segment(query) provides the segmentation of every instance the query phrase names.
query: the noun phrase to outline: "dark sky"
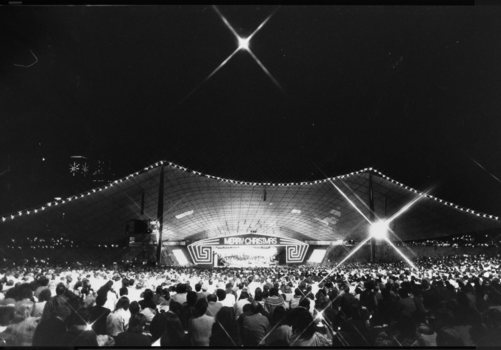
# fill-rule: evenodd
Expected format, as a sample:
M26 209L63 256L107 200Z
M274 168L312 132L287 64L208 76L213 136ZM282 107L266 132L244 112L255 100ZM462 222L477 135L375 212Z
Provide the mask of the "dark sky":
M259 181L292 181L316 179L373 166L397 180L422 190L434 185L433 194L456 203L493 214L501 214L501 163L501 98L501 7L400 7L282 6L251 42L251 49L285 89L283 94L243 50L183 103L183 99L237 47L235 38L210 6L116 6L4 7L0 9L0 191L2 213L45 202L56 195L68 193L68 156L80 153L94 159L108 159L118 177L162 159L222 177ZM219 6L220 11L243 37L251 33L277 6ZM29 68L34 59L30 49L39 61Z

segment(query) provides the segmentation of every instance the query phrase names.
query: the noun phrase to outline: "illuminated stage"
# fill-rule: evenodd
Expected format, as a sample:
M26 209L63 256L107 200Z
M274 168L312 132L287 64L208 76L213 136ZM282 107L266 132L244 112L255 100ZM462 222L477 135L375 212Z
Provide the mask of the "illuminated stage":
M278 251L276 246L254 246L250 247L240 246L237 247L233 246L220 246L213 249L218 259L218 266L241 267L265 267L278 264L277 257Z

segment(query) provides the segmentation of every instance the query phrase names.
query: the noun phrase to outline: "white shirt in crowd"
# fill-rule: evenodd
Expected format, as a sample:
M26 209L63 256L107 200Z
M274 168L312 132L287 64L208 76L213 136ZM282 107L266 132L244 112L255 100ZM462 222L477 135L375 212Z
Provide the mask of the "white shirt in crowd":
M226 299L218 301L224 306L230 307L234 307L236 300L234 295L230 293L227 293L225 298Z

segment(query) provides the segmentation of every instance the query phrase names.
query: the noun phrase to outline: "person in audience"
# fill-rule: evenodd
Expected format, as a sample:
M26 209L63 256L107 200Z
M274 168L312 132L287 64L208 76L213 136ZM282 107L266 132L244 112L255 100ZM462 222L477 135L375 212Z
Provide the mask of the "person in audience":
M243 309L244 305L252 303L251 302L250 297L246 290L244 290L240 292L239 300L236 302L234 307L235 309L235 316L237 320L243 312Z
M295 308L291 313L292 332L290 346L299 347L328 347L332 346L332 342L326 337L316 330L316 326L310 312L304 308Z
M281 305L284 309L286 307L284 299L280 296L279 297L278 289L274 287L272 287L271 289L270 287L269 295L264 302L264 308L266 312L270 315L272 315L275 308Z
M188 331L190 335L191 345L196 346L208 346L214 322L214 317L206 315L208 305L207 301L203 298L197 300L195 307L195 311L193 317L189 320L188 325Z
M182 283L178 283L175 289L175 293L176 292L171 298L173 302L174 301L182 305L187 302L187 288L186 284Z
M232 309L233 324L245 344L270 344L278 333L287 331L286 326L294 324L291 315L301 309L308 310L314 322L314 332L328 339L334 345L369 346L378 345L404 346L439 345L486 345L489 339L495 345L499 329L498 314L501 310L500 256L480 254L413 258L418 269L408 269L404 262L380 262L374 264L352 261L333 269L327 266L286 266L208 269L199 267L167 267L104 265L91 263L59 265L49 261L22 261L20 265L4 263L0 268L0 289L4 298L0 303L0 337L5 345L25 345L29 343L30 331L34 332L32 343L53 344L68 344L65 339L76 338L76 332L84 328L88 337L79 338L77 343L93 343L89 327L97 334L97 345L110 345L113 341L108 335L107 319L119 319L115 313L138 315L141 311L139 303L147 302L146 289L158 291L151 300L160 314L169 313L168 317L151 316L150 330L158 346L167 328L165 318L181 317L181 333L194 329L189 321L197 318L193 312L200 295L186 286L193 285L198 292L205 287L222 288L218 298ZM100 318L114 281L123 283L131 280L127 293L130 304L127 311L121 307ZM158 300L167 299L161 287L170 285L172 294L179 288L178 297L187 299L184 305L168 300L168 305L157 304ZM208 296L207 315L217 317L223 306L213 294ZM280 306L269 302L281 297L288 289L295 291L295 297ZM225 331L214 322L208 344L217 343L217 333ZM261 319L257 313L271 322L258 343ZM89 315L85 325L74 319L76 310L84 315L87 308ZM64 310L58 318L55 311L65 308L72 310L73 316L65 319ZM236 284L239 298L236 303L228 297ZM28 322L20 308L28 309L36 323ZM129 322L122 319L120 332L111 331L115 336L126 331ZM312 338L304 339L303 335L295 339L292 333L291 342L309 343ZM251 284L256 296L254 301L244 293ZM285 307L285 321L281 323L277 318ZM164 336L164 343L175 338L175 333ZM225 321L230 313L226 311L220 317ZM178 337L177 343L190 338ZM45 336L45 329L53 336ZM329 329L335 330L336 334L330 334ZM295 329L299 335L297 323Z
M226 302L228 305L226 306L233 307L237 300L236 293L233 288L233 284L230 282L229 281L226 285L226 290L225 288L226 296Z
M70 316L67 321L68 326L68 330L65 337L66 338L65 343L67 346L74 347L87 346L94 347L98 347L97 335L90 325L90 314L89 310L85 308L81 308L81 309L74 311Z
M223 347L227 347L231 348L240 346L241 344L239 328L237 322L235 322L235 313L233 308L227 307L222 307L217 314L215 318L215 322L213 323L212 328L209 344L211 346Z
M150 336L144 334L145 326L147 321L145 316L140 313L131 316L127 330L118 334L115 338L115 346L130 346L147 347L151 346L152 340Z
M69 307L69 301L67 297L67 289L63 283L59 283L56 288L56 295L47 301L44 307L41 319L43 321L53 317L54 312L59 306L64 305Z
M214 294L210 294L207 296L208 304L207 311L207 315L214 317L216 316L218 312L223 306L220 302L217 301L218 299L216 295Z
M107 318L111 311L104 307L106 300L106 294L100 294L96 296L95 305L89 308L89 312L90 324L92 324L92 328L96 334L100 335L107 334L107 323L106 325Z
M139 312L145 316L147 324L149 324L158 312L156 303L154 301L154 296L153 292L149 289L145 289L143 296L143 299L139 301L139 305L141 309Z
M192 291L188 291L190 292L187 292L187 300L182 306L180 312L180 318L183 325L184 330L188 330L189 326L189 321L195 314L195 310L196 312L195 306L197 301L197 297L196 292Z
M283 306L276 306L273 311L270 325L271 329L269 333L262 339L260 343L263 344L263 340L265 345L270 347L275 346L288 346L291 341L292 331L292 327L288 325L287 312Z
M33 343L33 339L35 331L40 321L40 317L31 317L32 303L28 302L25 300L19 300L13 306L12 318L8 321L4 331L0 333L1 338L5 339L7 346L31 346Z
M170 347L189 346L190 344L189 339L183 328L180 318L174 313L165 313L165 329L160 339L160 345L163 347Z
M51 292L49 288L42 288L39 293L38 296L38 301L34 303L31 316L35 317L40 317L42 316L45 305L51 298Z
M117 302L115 310L108 315L106 320L107 334L116 337L120 333L124 333L127 329L130 317L131 317L129 309L130 303L129 299L126 297L121 297Z
M250 315L244 316L242 324L242 340L244 346L257 346L265 336L269 329L270 324L268 318L259 311L262 310L262 306L254 301L251 305L251 310Z
M202 299L208 300L207 299L207 289L203 290L202 289L202 283L198 282L200 283L195 284L195 291L197 294L197 300Z
M35 330L33 338L33 346L54 347L66 346L66 335L67 331L66 320L71 314L71 310L68 303L54 303L49 313L47 313L46 318L42 317L38 325Z

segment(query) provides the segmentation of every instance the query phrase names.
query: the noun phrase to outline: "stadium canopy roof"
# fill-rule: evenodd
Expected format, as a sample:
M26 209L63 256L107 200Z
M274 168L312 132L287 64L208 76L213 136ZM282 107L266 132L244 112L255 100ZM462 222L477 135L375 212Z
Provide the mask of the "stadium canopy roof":
M361 240L367 236L368 224L361 213L370 218L368 204L371 181L374 196L375 214L381 218L390 217L414 199L421 197L409 210L396 219L391 227L402 240L433 238L459 234L481 232L501 227L498 217L477 212L426 194L398 182L371 167L348 174L315 181L292 183L257 183L226 179L200 173L169 162L161 161L102 187L57 201L48 202L41 206L0 217L0 235L7 237L30 235L65 235L79 240L109 242L126 237L125 226L130 219L157 219L160 173L164 167L164 211L163 239L171 241L193 241L209 237L253 233L289 237L304 240ZM360 209L359 213L350 203L347 198ZM144 197L144 214L140 213Z

